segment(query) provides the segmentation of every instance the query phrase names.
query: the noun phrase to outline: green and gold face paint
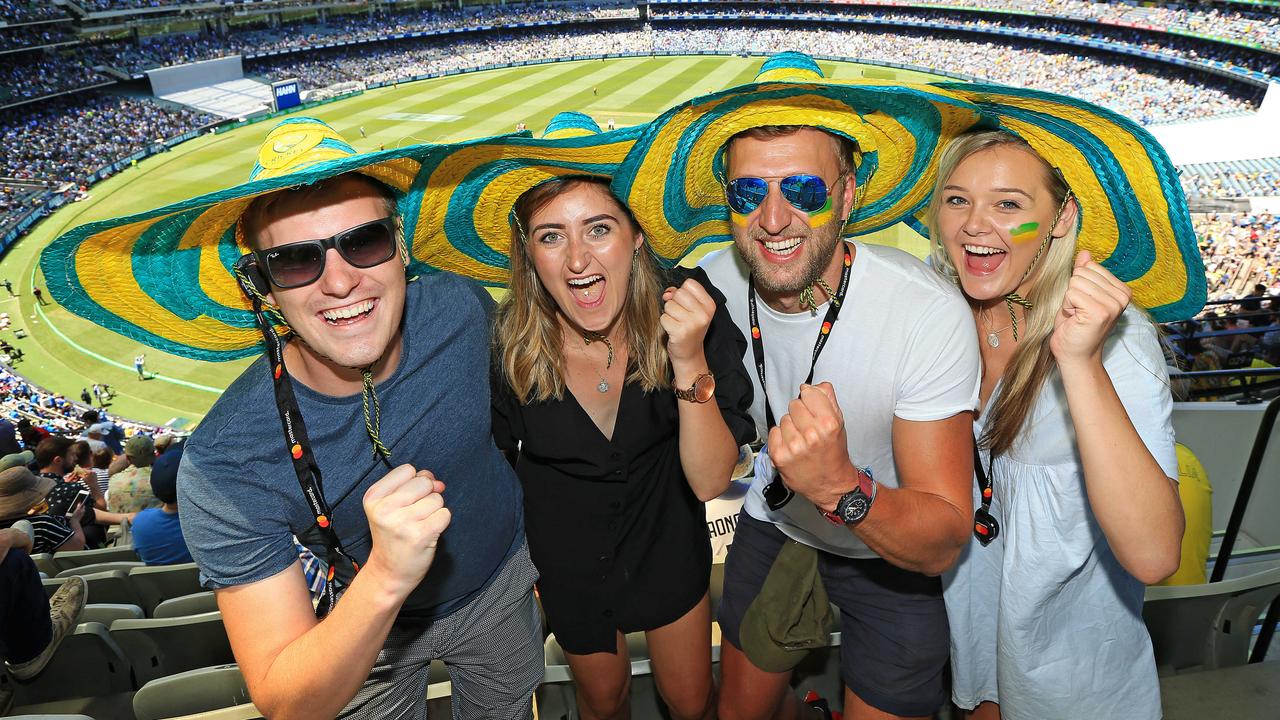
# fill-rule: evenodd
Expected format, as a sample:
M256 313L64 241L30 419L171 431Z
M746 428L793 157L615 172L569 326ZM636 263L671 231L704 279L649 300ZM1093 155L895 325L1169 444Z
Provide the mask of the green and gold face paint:
M833 216L833 207L831 197L828 196L823 206L814 211L806 213L809 226L812 228L818 228L830 222Z
M1010 240L1015 243L1021 243L1037 241L1039 238L1039 223L1033 222L1027 222L1015 227L1010 228Z

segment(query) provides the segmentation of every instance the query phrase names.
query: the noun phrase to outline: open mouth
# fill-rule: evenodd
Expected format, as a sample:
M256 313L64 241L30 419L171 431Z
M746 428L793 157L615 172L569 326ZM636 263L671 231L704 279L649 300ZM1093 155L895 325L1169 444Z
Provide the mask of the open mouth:
M603 275L599 273L576 278L571 278L567 280L571 295L577 304L583 307L593 307L599 304L603 299L606 281Z
M965 253L965 264L968 271L974 274L987 274L995 272L1007 257L1007 251L993 247L969 244L963 245Z
M370 316L376 305L375 300L369 299L340 308L325 310L319 313L326 323L332 326L348 326L359 322Z
M771 255L781 259L789 258L797 252L803 243L803 238L796 237L773 240L761 240L759 241L768 255Z

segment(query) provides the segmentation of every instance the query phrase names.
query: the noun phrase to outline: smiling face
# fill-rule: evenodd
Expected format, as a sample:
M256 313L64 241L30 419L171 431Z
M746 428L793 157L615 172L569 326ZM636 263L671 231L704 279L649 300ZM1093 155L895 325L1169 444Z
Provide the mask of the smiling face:
M960 161L940 189L936 223L941 243L956 269L962 289L968 297L979 302L997 300L1012 292L1026 295L1027 287L1033 279L1028 272L1046 236L1062 237L1075 218L1074 204L1069 202L1055 226L1054 221L1062 203L1049 188L1048 170L1040 159L1024 149L1012 144L1000 144L977 151Z
M526 252L541 285L556 305L564 319L578 330L604 334L610 331L626 305L633 256L643 242L643 237L633 225L625 210L601 182L570 182L530 214L523 224L527 229Z
M384 358L397 359L406 288L405 268L399 254L374 267L362 269L352 266L333 248L326 250L323 273L316 281L298 288L283 289L273 286L268 299L278 305L292 329L304 342L297 348L301 365L290 370L306 384L317 387L307 380L323 367L340 377L348 374L344 369L367 367ZM254 246L262 251L290 243L332 236L353 227L386 217L393 212L383 189L361 176L344 176L313 191L283 195L257 214Z
M826 132L812 128L802 128L790 133L767 136L742 135L732 140L726 158L728 180L747 177L762 178L769 181L768 192L760 206L748 214L731 213L731 228L736 247L751 270L758 287L765 292L792 296L812 284L832 262L844 220L852 204L855 189L851 174L841 172L840 143ZM796 175L812 175L822 178L828 190L828 203L813 213L802 211L782 196L779 180Z

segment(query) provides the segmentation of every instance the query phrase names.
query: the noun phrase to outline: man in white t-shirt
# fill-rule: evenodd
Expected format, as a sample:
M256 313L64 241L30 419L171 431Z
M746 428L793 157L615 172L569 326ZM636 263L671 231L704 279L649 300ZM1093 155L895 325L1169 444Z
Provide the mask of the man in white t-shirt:
M948 628L938 575L955 561L972 528L972 412L977 403L979 360L970 311L959 293L908 253L882 246L841 242L840 233L857 197L853 172L854 142L813 127L754 128L734 136L726 150L727 189L735 246L708 255L700 264L728 301L728 309L752 343L743 359L756 385L752 411L762 438L768 437L728 555L720 622L723 633L720 718L796 718L805 710L788 686L792 662L776 663L768 653L752 652L755 630L745 651L742 638L766 610L757 609L744 621L783 547L793 540L817 550L818 572L828 597L839 607L845 718L932 716L945 701L942 674L948 655ZM834 315L831 299L843 296Z

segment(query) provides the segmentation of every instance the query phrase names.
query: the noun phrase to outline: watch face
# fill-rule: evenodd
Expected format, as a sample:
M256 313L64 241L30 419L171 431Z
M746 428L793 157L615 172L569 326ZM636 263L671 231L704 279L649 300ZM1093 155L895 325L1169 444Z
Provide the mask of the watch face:
M855 491L852 496L845 499L842 502L843 507L838 509L842 519L847 523L855 523L859 521L867 514L870 504L870 500L866 495L859 491Z
M693 386L693 393L695 401L699 403L704 403L710 400L714 396L715 384L714 376L707 374L703 374L695 382Z

